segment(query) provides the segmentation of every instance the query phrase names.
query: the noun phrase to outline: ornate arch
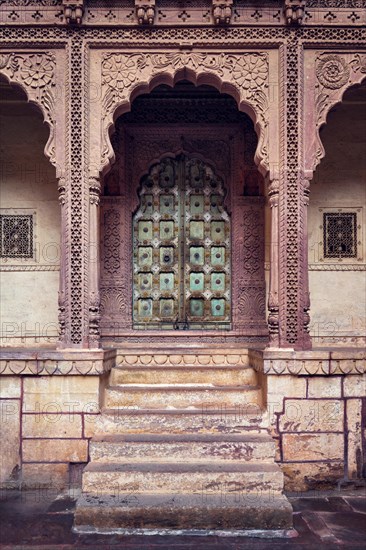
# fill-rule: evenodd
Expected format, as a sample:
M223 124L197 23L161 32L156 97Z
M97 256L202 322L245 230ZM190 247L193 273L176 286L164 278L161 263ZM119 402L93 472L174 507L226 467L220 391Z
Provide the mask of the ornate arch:
M325 155L325 151L320 136L320 130L327 122L327 117L331 109L337 104L341 102L345 93L349 88L361 83L366 77L366 54L358 53L333 53L323 52L316 55L315 66L315 106L314 111L315 139L310 147L309 166L308 166L311 176Z
M57 168L55 145L55 97L54 93L55 85L55 58L53 54L48 52L39 52L35 53L0 53L0 74L4 76L10 84L16 84L24 91L27 96L29 102L34 104L41 110L43 117L49 128L49 136L43 152L53 165ZM58 178L61 174L56 174Z
M266 174L269 169L269 149L268 145L269 129L269 72L268 53L263 52L234 54L230 53L173 52L169 53L135 53L127 54L111 52L104 54L102 58L102 139L100 172L106 173L114 159L114 155L110 137L116 119L123 113L128 111L134 98L143 93L147 93L160 84L174 85L178 80L185 78L198 85L207 84L216 87L220 92L232 95L236 101L240 110L247 113L252 119L259 137L255 160L262 173Z

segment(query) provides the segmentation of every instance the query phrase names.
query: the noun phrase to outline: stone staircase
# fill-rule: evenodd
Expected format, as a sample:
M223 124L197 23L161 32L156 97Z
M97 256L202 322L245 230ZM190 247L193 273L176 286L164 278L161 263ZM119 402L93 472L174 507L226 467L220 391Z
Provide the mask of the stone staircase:
M266 415L262 408L262 393L257 381L257 373L249 366L247 350L204 350L185 349L183 353L177 348L163 351L152 350L119 352L106 389L103 412L98 419L94 436L90 443L90 461L83 473L83 492L77 503L74 528L78 531L132 529L217 529L240 530L257 529L286 530L292 527L292 508L283 493L283 474L274 460L275 445L266 428Z

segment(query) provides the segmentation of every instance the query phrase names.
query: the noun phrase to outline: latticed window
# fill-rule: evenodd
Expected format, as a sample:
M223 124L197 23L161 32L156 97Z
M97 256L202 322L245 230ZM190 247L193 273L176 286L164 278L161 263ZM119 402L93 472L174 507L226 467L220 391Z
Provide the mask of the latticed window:
M356 213L348 212L323 213L323 232L324 254L324 258L351 258L357 256L357 218Z
M4 258L33 258L33 215L7 215L0 215L0 256Z

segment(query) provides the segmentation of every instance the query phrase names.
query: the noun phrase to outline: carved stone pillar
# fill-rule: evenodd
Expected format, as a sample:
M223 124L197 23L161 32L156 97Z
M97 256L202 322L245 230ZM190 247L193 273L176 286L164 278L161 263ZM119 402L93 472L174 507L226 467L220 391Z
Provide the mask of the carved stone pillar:
M89 347L94 348L99 348L100 344L100 289L100 241L99 226L100 228L99 213L100 195L101 187L99 178L95 177L89 177L89 252L88 256L89 262Z
M303 332L306 346L311 347L309 332L310 314L309 316L310 302L309 281L308 258L308 212L309 200L310 184L309 180L303 178L302 195L303 203L302 207L303 217L303 228L302 251L302 297L303 319Z
M87 176L85 168L86 164L84 154L85 134L84 130L85 118L84 96L80 92L84 87L82 38L77 31L72 33L69 45L70 61L68 76L69 85L66 89L66 149L64 165L64 192L61 188L62 218L61 217L62 228L61 279L59 301L59 313L61 337L59 343L59 348L85 349L89 347L89 303L88 280L88 246L89 238L88 219L89 215L88 202L89 194L86 180Z
M279 203L279 180L275 180L271 182L269 189L269 202L271 210L271 229L270 252L270 276L268 302L268 307L269 313L268 317L269 337L269 347L279 347L279 213L278 209Z
M61 214L61 230L60 253L60 267L59 290L58 301L59 323L59 341L58 346L63 347L64 343L69 339L69 335L66 334L67 328L67 319L68 313L66 310L67 306L66 293L66 268L67 262L66 258L67 246L66 230L65 230L67 222L66 193L65 178L63 177L59 179L58 189L59 193L59 199Z
M281 79L282 83L281 98L282 107L281 128L281 162L279 198L279 347L300 350L311 349L311 342L308 330L309 318L309 299L307 253L308 240L307 225L308 183L303 174L304 158L303 103L302 91L303 87L303 50L296 31L292 31L281 57L282 72Z

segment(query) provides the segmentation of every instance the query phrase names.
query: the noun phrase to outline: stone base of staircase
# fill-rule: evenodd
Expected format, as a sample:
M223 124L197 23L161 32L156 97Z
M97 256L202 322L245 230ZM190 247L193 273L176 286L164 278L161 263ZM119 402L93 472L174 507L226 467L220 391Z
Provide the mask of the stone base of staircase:
M292 508L283 493L283 474L275 460L275 445L267 430L266 414L262 407L262 393L255 370L249 365L245 349L227 356L221 351L187 349L183 356L181 351L170 350L166 356L150 350L129 355L117 354L121 359L111 373L109 384L105 391L105 409L95 425L95 434L90 443L90 462L83 471L83 493L77 503L74 527L79 532L113 532L127 529L180 531L184 530L227 531L267 530L282 532L292 528Z
M77 504L74 527L76 531L101 530L127 529L178 530L290 530L292 526L292 508L286 497L282 495L270 496L247 495L243 497L234 493L227 495L212 495L190 494L177 495L165 494L147 494L135 495L127 493L113 496L109 495L98 496L91 494L83 494Z

